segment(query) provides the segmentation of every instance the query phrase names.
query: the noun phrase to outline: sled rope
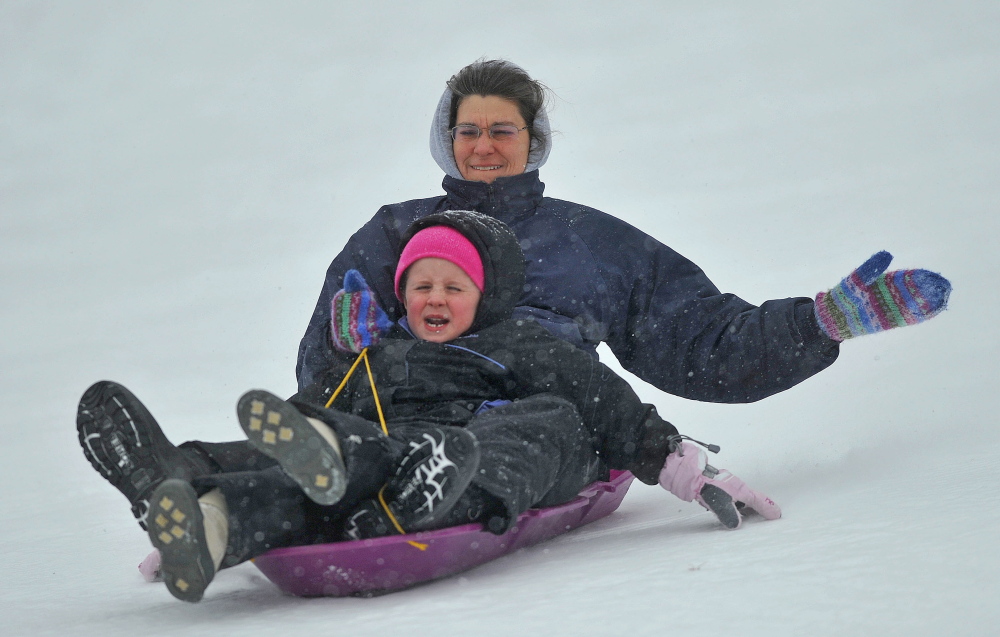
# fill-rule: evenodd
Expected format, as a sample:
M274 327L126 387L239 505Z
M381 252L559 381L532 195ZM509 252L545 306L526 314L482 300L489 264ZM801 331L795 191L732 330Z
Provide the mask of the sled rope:
M380 504L395 528L401 535L406 535L406 531L402 527L391 511L384 498L383 493L387 485L385 485L378 491L378 498ZM422 551L428 547L428 544L412 541L406 542Z
M386 423L367 354L367 346L361 352L343 379L324 407L330 408L353 374L359 363L364 360L378 415L380 424L385 435L388 436Z
M366 368L379 418L379 421L385 435L388 436L387 428L380 402L374 379L367 354L367 348L365 348L362 353Z
M344 388L360 362L364 361L375 402L380 424L385 435L388 436L387 426L381 406L373 375L368 358L366 346L359 354L357 358L324 407L329 408ZM378 499L380 504L395 528L401 535L406 535L406 531L402 527L386 503L383 495L386 485L382 486L378 493ZM406 542L422 551L428 548L428 544L412 541Z
M326 404L324 408L330 408L333 403L343 389L350 378L353 374L357 366L361 361L362 357L366 356L367 349L366 347L359 355L343 379Z

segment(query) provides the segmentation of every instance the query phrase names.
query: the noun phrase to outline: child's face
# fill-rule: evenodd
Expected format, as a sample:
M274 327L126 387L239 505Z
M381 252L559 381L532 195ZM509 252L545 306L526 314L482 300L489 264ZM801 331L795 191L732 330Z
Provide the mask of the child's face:
M438 258L421 258L407 269L404 293L407 321L411 330L420 339L435 342L445 342L455 339L467 331L474 321L481 294L471 279L461 268L449 261Z

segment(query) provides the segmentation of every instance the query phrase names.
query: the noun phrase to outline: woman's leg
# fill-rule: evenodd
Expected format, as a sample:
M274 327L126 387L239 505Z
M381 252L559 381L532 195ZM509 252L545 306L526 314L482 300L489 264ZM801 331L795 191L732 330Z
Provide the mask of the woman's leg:
M134 516L145 529L150 495L164 480L172 478L188 480L217 471L218 467L193 449L175 447L163 433L154 417L138 398L122 385L109 381L99 381L86 390L78 404L77 421L78 437L84 453L94 468L129 500Z
M193 440L179 444L179 448L189 453L193 453L206 460L213 473L230 473L262 470L277 465L276 461L256 449L246 440L226 442L208 442Z
M457 503L466 497L469 485L478 472L480 455L479 444L474 435L464 428L411 421L404 424L390 423L389 442L403 446L395 472L382 489L377 490L377 496L362 503L350 513L345 523L344 539L360 539L453 526L471 520L451 521Z

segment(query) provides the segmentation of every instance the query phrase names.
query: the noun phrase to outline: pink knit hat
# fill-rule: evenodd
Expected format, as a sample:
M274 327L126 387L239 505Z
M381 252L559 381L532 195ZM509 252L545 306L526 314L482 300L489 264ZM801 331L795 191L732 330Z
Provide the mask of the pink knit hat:
M401 277L410 266L419 259L431 257L444 259L453 263L459 267L469 276L480 292L484 292L484 270L480 254L472 242L456 229L446 226L432 226L416 232L404 248L397 265L394 285L397 298L403 299L399 288Z

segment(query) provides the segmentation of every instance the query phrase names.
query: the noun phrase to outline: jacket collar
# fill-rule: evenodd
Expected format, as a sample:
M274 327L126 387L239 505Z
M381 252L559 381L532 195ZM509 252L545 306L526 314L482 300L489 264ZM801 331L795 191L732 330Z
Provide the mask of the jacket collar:
M449 209L474 210L505 221L509 221L533 213L543 198L544 183L540 181L538 171L534 170L520 175L498 178L491 184L455 178L449 175L445 176L442 185L447 194Z

